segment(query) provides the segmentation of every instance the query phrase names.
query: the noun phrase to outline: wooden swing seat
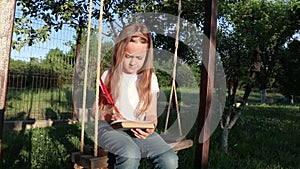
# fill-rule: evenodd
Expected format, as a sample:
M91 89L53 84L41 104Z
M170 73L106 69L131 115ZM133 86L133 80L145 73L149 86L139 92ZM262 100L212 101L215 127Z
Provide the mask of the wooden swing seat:
M180 141L174 142L167 142L174 151L175 152L177 153L178 151L189 148L193 146L193 140L189 139L185 139Z
M94 157L93 155L89 155L79 152L75 152L73 153L72 154L72 161L74 164L74 169L84 169L82 168L89 169L107 169L108 164L107 161L108 159L106 154L106 156L98 157Z
M98 157L94 157L93 154L93 147L85 146L84 151L83 153L79 152L76 152L72 153L72 161L74 164L74 169L108 169L108 151L100 148L98 151ZM181 138L173 139L168 138L170 137L166 137L162 136L165 140L176 153L181 150L189 148L193 146L193 141L190 139Z
M93 146L84 146L83 151L84 152L73 152L72 155L72 161L74 164L74 169L84 169L82 168L90 169L107 169L108 165L107 160L108 162L108 151L101 148L98 149L98 153L96 158L94 155L94 151Z
M162 134L159 135L169 144L169 145L176 153L180 150L186 149L192 147L193 145L193 141L190 139L186 139L185 137L179 136L174 136Z

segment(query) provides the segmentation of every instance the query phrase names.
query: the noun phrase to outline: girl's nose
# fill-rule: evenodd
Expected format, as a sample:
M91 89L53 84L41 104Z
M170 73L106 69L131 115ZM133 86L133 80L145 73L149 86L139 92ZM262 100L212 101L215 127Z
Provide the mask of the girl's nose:
M135 65L135 61L134 58L131 58L129 63L131 66Z

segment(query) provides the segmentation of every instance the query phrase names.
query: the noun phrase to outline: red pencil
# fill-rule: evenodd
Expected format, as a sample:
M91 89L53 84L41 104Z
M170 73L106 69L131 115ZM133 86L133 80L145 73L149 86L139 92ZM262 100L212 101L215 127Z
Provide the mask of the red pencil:
M106 98L109 104L113 105L114 108L116 112L120 114L119 110L118 109L115 105L114 101L108 91L107 88L106 88L104 83L100 77L100 87Z

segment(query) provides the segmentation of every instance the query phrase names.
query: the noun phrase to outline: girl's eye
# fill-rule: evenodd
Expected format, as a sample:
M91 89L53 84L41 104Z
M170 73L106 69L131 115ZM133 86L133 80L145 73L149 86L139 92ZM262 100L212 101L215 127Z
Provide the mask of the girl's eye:
M127 55L125 55L125 58L131 58L133 56Z
M142 60L143 58L143 56L132 56L127 54L126 56L125 54L125 58L137 58L138 60Z

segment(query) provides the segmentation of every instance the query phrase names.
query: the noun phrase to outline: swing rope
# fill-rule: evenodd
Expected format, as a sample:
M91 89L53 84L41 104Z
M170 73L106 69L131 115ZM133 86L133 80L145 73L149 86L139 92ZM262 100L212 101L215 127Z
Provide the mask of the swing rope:
M100 69L101 58L102 40L102 28L103 16L103 12L104 0L101 0L100 5L99 23L98 38L98 49L97 64L97 68L96 73L97 71L96 79L100 79L101 74ZM100 109L96 108L95 114L95 118L94 135L94 155L95 157L98 156L98 124L99 114L99 110ZM99 80L96 80L96 103L100 102L99 101L99 88L100 84Z
M177 118L178 121L179 135L182 136L182 130L181 125L180 114L178 105L178 101L176 87L176 74L177 58L177 54L179 42L179 38L180 22L180 16L182 11L181 8L181 0L179 0L178 5L178 13L176 27L176 32L175 47L173 63L173 70L172 79L172 83L169 100L167 113L166 118L166 122L165 124L164 135L165 133L166 135L168 126L170 113L171 105L173 97L173 92L174 94L175 102L176 106Z
M86 98L87 80L87 71L88 67L89 53L90 41L91 23L92 11L93 3L92 5L93 0L90 0L89 8L88 23L88 28L87 37L86 46L85 63L84 80L83 94L82 103L82 122L81 135L81 139L80 152L83 152L84 150L84 133L86 113Z

